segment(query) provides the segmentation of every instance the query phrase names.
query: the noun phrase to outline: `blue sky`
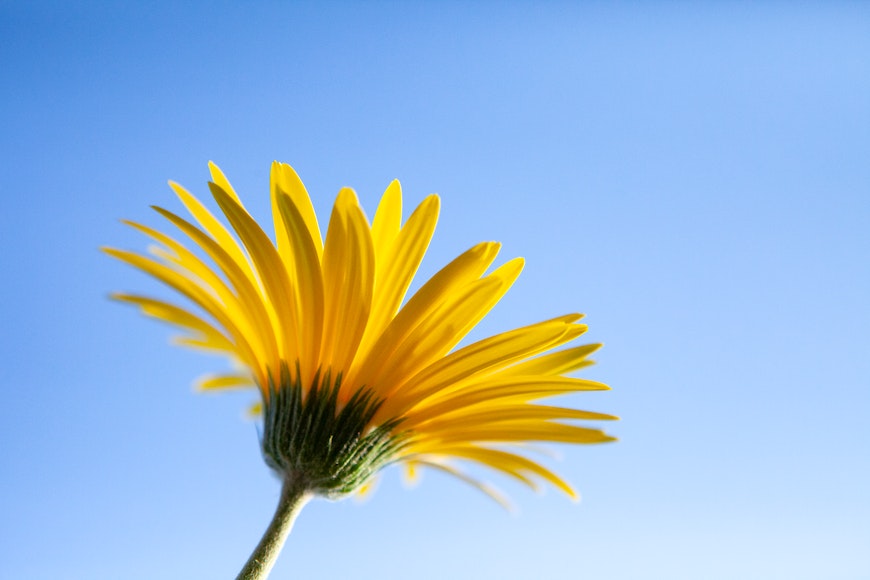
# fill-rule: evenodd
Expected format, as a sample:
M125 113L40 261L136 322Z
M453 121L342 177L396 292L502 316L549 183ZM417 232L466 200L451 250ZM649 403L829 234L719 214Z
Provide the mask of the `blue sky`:
M155 283L98 252L103 244L142 250L147 242L118 223L120 217L161 224L148 205L179 206L165 182L172 178L205 197L208 159L219 163L256 217L268 219L268 168L273 158L290 163L301 173L323 221L340 186L353 186L370 213L390 179L401 179L409 209L433 191L442 195L442 220L419 276L421 280L478 240L502 240L504 257L525 256L525 274L472 338L576 310L588 313L589 341L606 343L586 377L611 383L614 391L578 397L572 404L624 417L608 430L622 439L616 445L558 449L557 467L584 495L577 505L554 493L535 494L494 478L521 509L511 516L470 488L432 472L410 490L391 469L367 503L317 501L304 509L273 578L848 579L869 578L870 392L870 266L870 10L864 3L455 3L125 3L4 3L0 4L0 168L2 265L3 403L0 410L0 558L9 578L233 578L272 516L279 488L258 454L256 424L241 418L250 395L199 396L189 388L196 376L223 368L223 361L169 347L170 330L106 299L111 290L167 293Z

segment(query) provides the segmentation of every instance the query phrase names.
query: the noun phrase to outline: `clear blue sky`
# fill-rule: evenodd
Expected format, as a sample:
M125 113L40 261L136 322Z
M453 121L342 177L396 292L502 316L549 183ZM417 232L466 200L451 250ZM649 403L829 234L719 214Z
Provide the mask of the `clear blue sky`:
M526 256L527 270L476 337L578 309L588 314L589 340L606 343L586 376L612 384L614 391L578 397L574 405L620 415L617 445L560 449L557 469L577 485L585 498L576 506L552 491L538 496L497 479L521 510L513 517L470 488L432 472L408 490L390 470L369 502L312 503L303 512L273 578L444 579L857 579L870 577L870 428L870 262L870 5L860 2L742 3L322 2L84 3L0 2L0 10L0 240L2 247L0 458L0 576L31 579L233 578L266 527L280 488L259 457L256 425L241 418L250 395L199 396L189 386L195 377L224 367L224 361L169 347L170 330L105 299L113 289L167 294L152 281L98 253L101 244L142 250L147 242L117 223L120 217L160 224L148 205L179 206L165 182L170 178L205 196L208 159L220 164L255 215L268 220L268 169L273 158L296 166L324 216L340 186L353 185L370 212L391 178L402 180L408 208L433 191L442 195L442 220L420 275L427 275L479 240L500 239L507 257Z

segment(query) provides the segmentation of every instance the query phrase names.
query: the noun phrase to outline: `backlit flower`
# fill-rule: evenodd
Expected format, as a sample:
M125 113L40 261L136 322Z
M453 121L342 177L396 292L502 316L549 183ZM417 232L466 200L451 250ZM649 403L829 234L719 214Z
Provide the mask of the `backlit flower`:
M144 313L182 328L181 344L225 353L241 371L208 377L199 384L206 391L252 386L259 391L264 425L261 445L268 464L307 493L336 497L359 489L384 465L397 462L440 469L490 491L458 468L463 462L486 466L532 486L545 481L574 497L569 485L529 455L528 442L597 443L613 440L602 431L573 423L577 420L607 420L613 416L539 402L547 397L608 388L604 384L565 375L590 364L588 357L599 345L568 346L586 330L579 314L569 314L499 334L457 349L457 345L503 296L521 272L523 260L513 259L489 272L500 246L491 241L476 245L446 265L405 302L405 296L433 234L439 210L439 197L428 196L403 224L400 183L390 183L370 224L351 188L340 190L323 241L312 203L300 179L289 165L272 164L271 197L275 243L254 220L220 170L211 163L210 191L231 227L227 227L179 184L170 183L191 216L185 219L163 208L154 208L188 239L184 242L139 223L125 222L156 241L151 257L115 249L105 251L162 281L189 300L184 307L141 295L117 294L116 298L139 306Z

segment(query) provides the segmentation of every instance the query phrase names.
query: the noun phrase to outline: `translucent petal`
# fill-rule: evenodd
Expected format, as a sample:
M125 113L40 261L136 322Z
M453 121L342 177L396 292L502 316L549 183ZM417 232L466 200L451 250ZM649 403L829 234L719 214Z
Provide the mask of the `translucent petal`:
M208 183L214 197L244 244L256 267L268 297L268 302L274 309L274 315L271 320L270 328L259 328L258 332L273 334L279 339L279 348L284 360L295 361L298 357L296 346L298 342L294 300L295 296L290 287L286 271L276 249L268 237L244 209L234 202L230 196L214 183Z
M559 423L530 420L528 421L507 421L496 424L479 424L458 422L449 429L436 432L426 431L425 438L430 438L440 445L462 442L509 442L542 441L582 444L599 443L615 441L613 437L607 435L601 430Z
M386 416L397 413L405 403L401 397L394 395L402 389L407 380L451 350L489 311L501 298L518 276L522 267L522 259L516 259L507 263L485 278L475 281L452 293L418 325L395 351L393 364L373 383L387 398L379 412Z
M374 277L374 257L370 232L365 216L360 209L354 192L346 187L339 194L329 224L323 258L324 296L324 330L321 357L323 368L342 370L348 368L361 338L370 312Z
M125 224L144 233L164 245L169 251L160 247L148 249L151 253L169 263L175 264L180 272L187 276L200 282L202 286L213 292L215 296L228 305L237 302L237 297L220 276L196 255L174 239L151 228L134 222L124 221ZM190 228L196 228L190 224Z
M419 324L425 318L456 290L477 279L495 259L500 246L492 241L475 246L452 261L421 287L390 323L370 351L370 355L359 361L359 371L351 373L356 384L363 384L375 389L379 387L378 375L385 366L389 366L397 348Z
M588 344L555 352L522 362L504 371L503 375L555 375L567 373L592 364L586 357L600 348L602 344Z
M141 296L116 293L111 296L113 299L138 305L143 313L152 317L191 331L195 334L206 339L206 343L213 349L226 351L233 354L236 349L235 345L219 330L211 324L187 310L159 300Z
M483 373L492 373L520 359L532 356L544 350L558 345L573 338L573 333L566 332L570 327L566 323L549 321L522 328L484 339L443 357L414 377L397 396L413 403L421 401L436 392L446 389L459 389L463 380Z
M265 368L257 354L248 341L247 337L226 313L224 307L205 291L187 278L168 267L138 254L110 248L103 248L106 253L137 268L163 282L185 296L200 307L217 321L232 337L238 348L237 352L240 359L251 368L261 382L260 384L265 384Z
M514 508L503 494L493 487L483 482L481 482L473 478L453 467L438 461L417 458L414 463L444 472L457 478L480 491L500 505L503 508L512 512Z
M487 403L492 404L500 400L517 402L526 402L547 397L574 392L609 390L607 385L590 380L565 377L549 377L529 376L505 377L495 376L470 385L461 391L454 391L442 396L435 395L416 408L407 412L408 416L420 421L479 404Z
M301 367L304 373L303 384L309 384L319 367L324 315L324 289L320 260L315 246L299 209L288 195L282 193L278 196L277 201L282 220L292 255L294 286L296 292L297 318L300 329L298 349Z
M243 271L220 244L187 221L166 210L155 206L155 210L186 234L216 263L235 289L236 294L224 290L221 283L215 283L214 289L222 301L226 314L234 321L234 325L245 333L248 341L255 345L266 360L277 362L278 356L277 343L271 320L276 317L271 305L262 294L260 288Z
M414 212L388 248L376 246L376 275L371 315L358 351L358 360L364 360L384 330L396 314L429 245L438 219L439 203L437 196L429 196Z
M202 391L217 391L247 389L255 387L252 378L248 373L242 374L230 374L212 375L199 378L195 385L196 389Z
M311 200L304 185L295 170L291 166L275 161L272 166L272 185L279 192L288 195L299 210L314 246L319 260L323 251L323 243L316 216Z
M538 463L516 454L505 451L472 445L459 445L439 448L439 452L451 456L472 460L507 474L534 488L534 482L526 474L533 475L543 479L562 491L574 500L578 499L576 492L568 483L551 471Z
M216 184L234 200L240 207L245 208L242 202L232 186L218 166L210 160L208 164L211 176L212 176L212 181Z
M169 184L186 208L203 229L226 252L244 274L255 284L257 279L245 254L235 239L224 226L198 199L177 183L170 181Z
M402 211L402 195L399 180L393 180L386 189L381 199L372 224L372 238L378 262L384 263L396 237L399 233L401 227Z
M490 402L442 414L424 422L426 433L433 433L445 430L460 429L464 426L483 425L492 425L497 423L536 420L544 421L562 419L593 420L618 420L616 416L576 409L562 407L498 402L494 403ZM411 429L420 424L419 420L414 422L417 417L411 416L405 427Z

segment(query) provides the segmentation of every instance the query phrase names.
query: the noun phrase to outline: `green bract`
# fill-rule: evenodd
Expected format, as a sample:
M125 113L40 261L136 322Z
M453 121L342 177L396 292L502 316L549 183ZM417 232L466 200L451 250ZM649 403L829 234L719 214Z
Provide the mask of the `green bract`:
M284 479L318 495L334 498L354 492L395 457L402 445L403 437L392 433L399 421L390 421L372 428L369 423L382 403L368 389L357 390L344 404L340 403L341 372L333 379L329 370L323 373L318 372L309 388L303 389L297 370L294 380L285 364L277 385L270 380L269 394L263 408L262 450L266 463Z

